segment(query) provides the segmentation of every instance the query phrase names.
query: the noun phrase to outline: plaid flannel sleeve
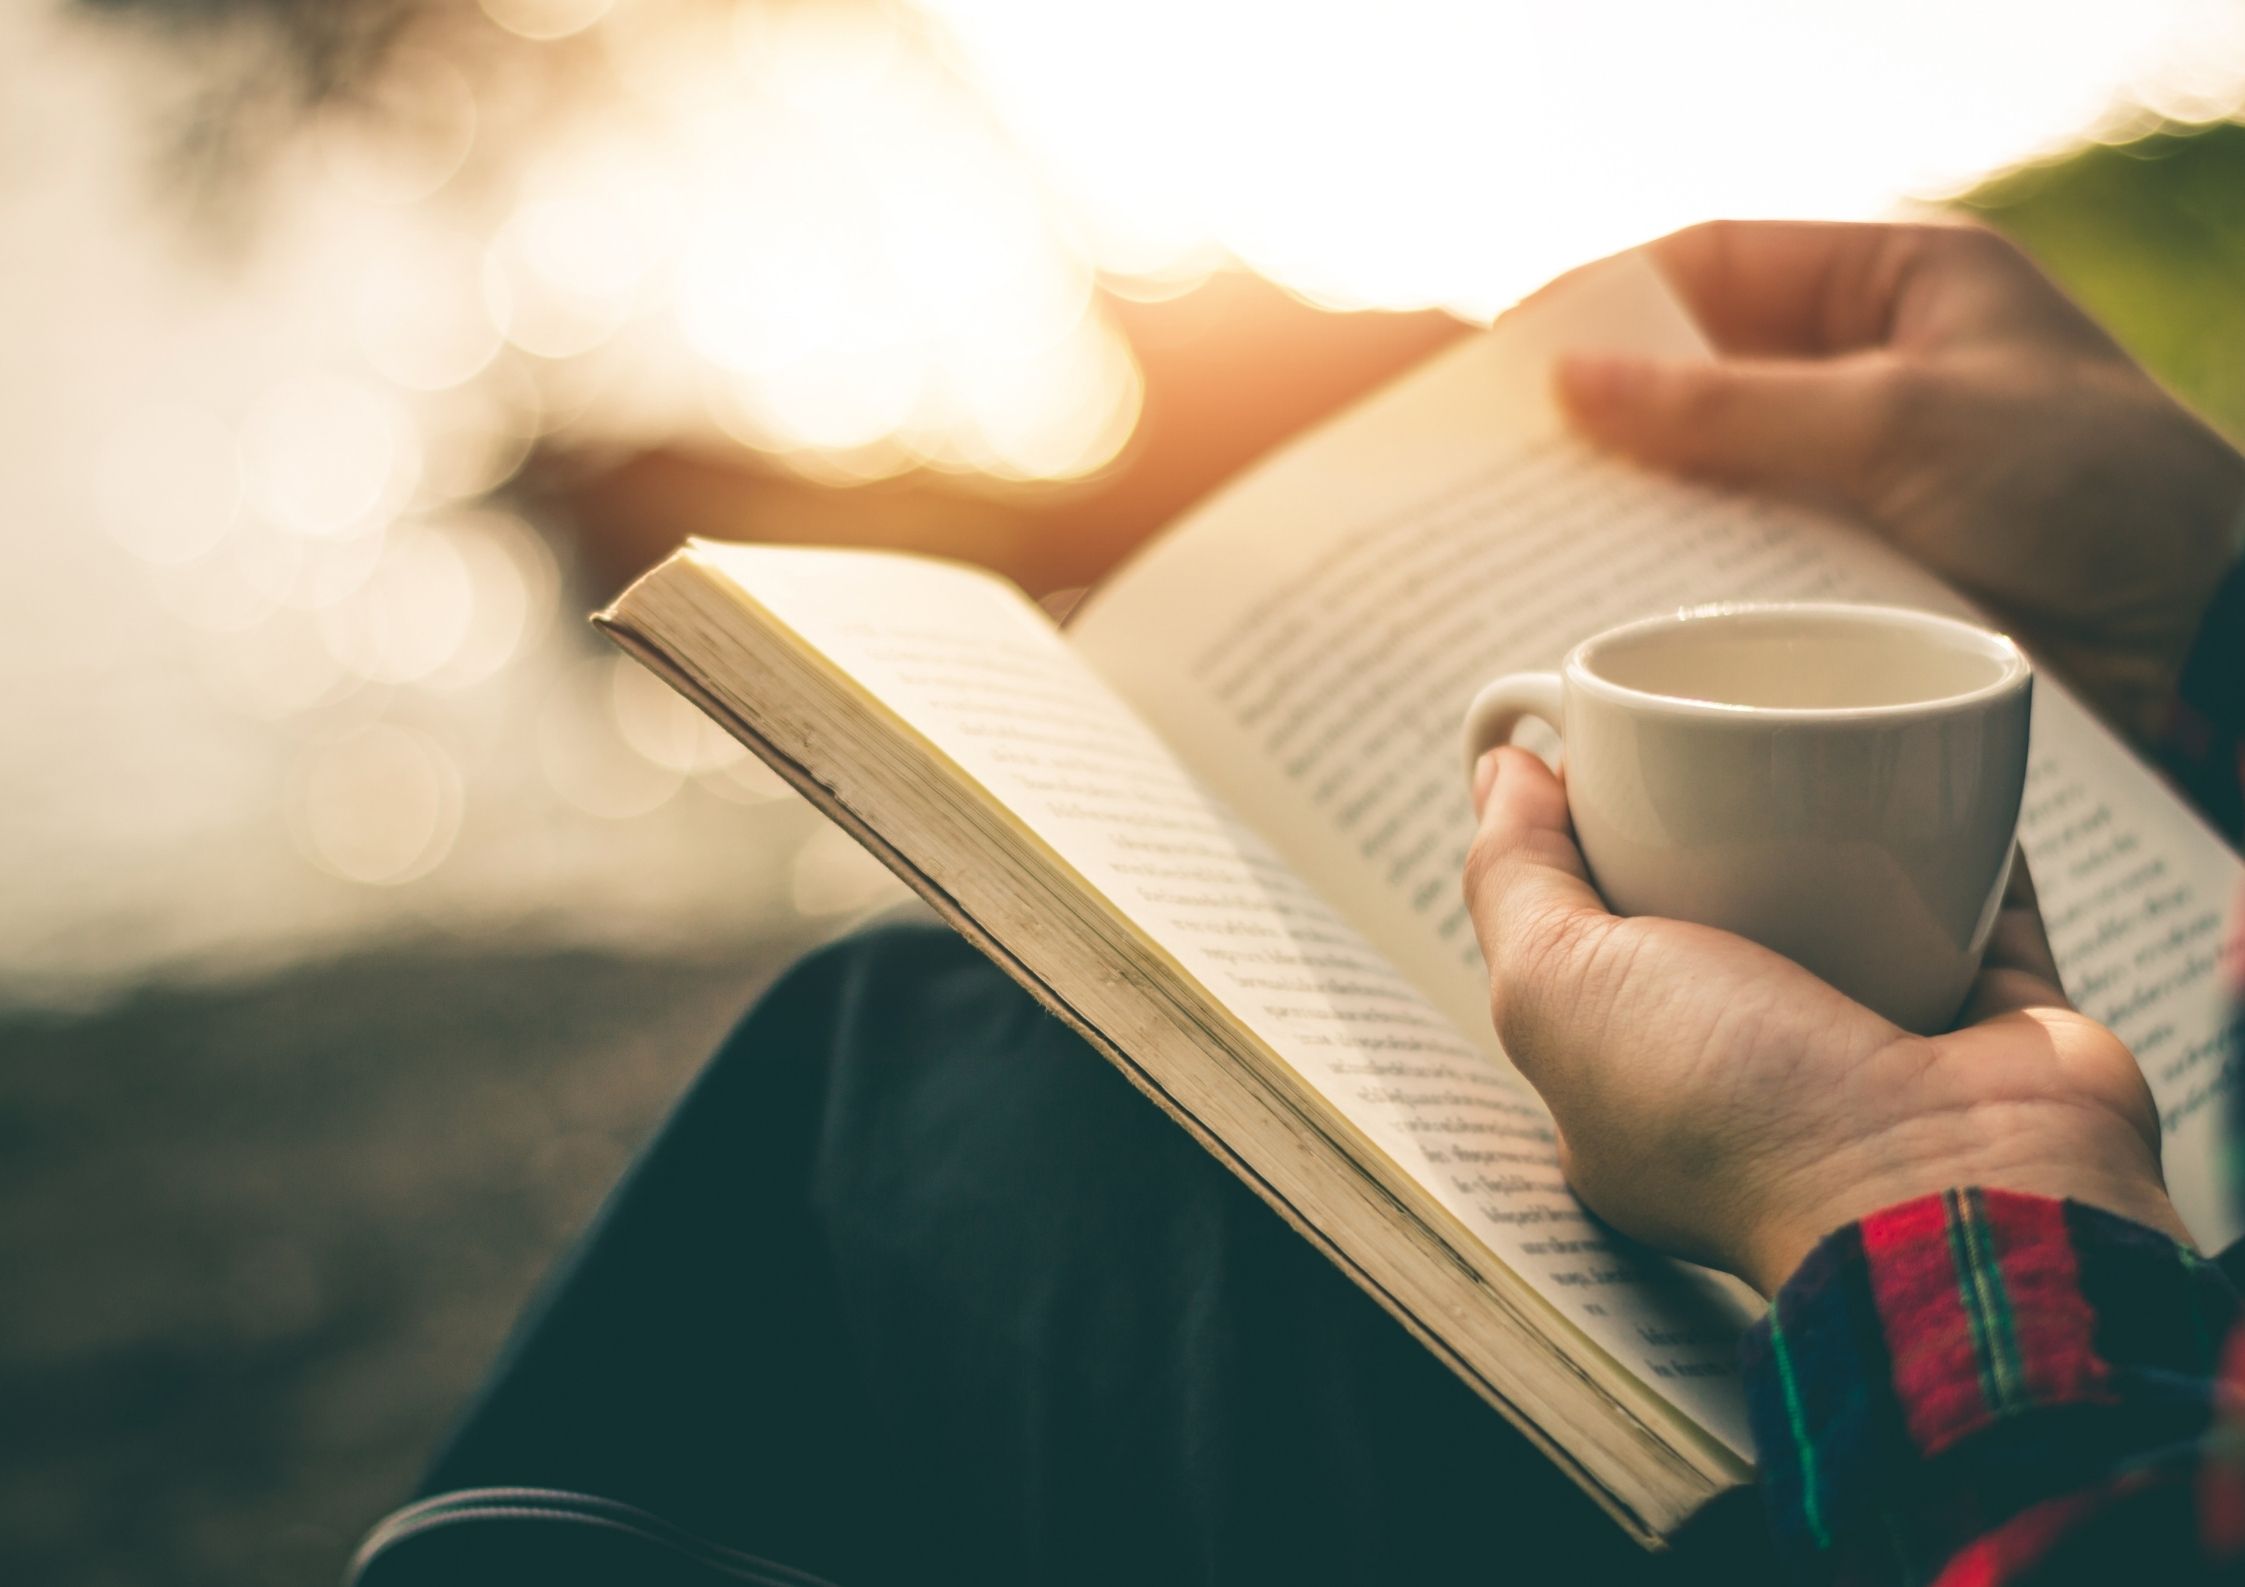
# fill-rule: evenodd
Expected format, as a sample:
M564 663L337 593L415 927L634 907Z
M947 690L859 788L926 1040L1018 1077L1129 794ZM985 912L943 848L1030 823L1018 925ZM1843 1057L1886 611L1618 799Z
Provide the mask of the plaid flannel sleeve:
M1828 1236L1789 1282L1745 1346L1749 1404L1779 1551L1800 1580L1836 1582L1934 1582L1940 1587L2017 1587L2041 1582L2237 1580L2245 1571L2245 1341L2236 1294L2220 1271L2155 1231L2078 1203L1967 1188L1898 1205Z

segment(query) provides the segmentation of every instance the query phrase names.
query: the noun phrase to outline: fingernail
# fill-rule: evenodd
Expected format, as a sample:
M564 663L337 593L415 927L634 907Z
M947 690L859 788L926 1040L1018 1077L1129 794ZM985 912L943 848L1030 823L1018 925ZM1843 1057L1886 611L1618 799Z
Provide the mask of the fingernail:
M1502 763L1498 750L1492 749L1483 753L1478 759L1475 766L1472 789L1472 804L1477 817L1481 814L1498 777Z
M1627 401L1643 384L1646 366L1640 361L1596 355L1576 355L1564 358L1558 366L1557 381L1561 397L1567 405L1579 411L1594 411L1611 407Z

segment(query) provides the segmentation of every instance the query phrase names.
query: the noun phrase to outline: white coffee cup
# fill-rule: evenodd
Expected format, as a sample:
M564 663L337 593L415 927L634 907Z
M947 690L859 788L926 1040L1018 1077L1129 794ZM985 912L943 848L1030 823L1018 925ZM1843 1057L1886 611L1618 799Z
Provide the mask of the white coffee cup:
M1783 953L1908 1030L1931 1033L1952 1023L1974 978L2009 878L2027 759L2032 669L2010 639L1959 620L1893 607L1807 602L1708 607L1625 624L1576 645L1557 672L1508 675L1484 687L1466 714L1467 766L1533 716L1559 730L1574 830L1596 885L1615 912L1690 920L1735 932Z

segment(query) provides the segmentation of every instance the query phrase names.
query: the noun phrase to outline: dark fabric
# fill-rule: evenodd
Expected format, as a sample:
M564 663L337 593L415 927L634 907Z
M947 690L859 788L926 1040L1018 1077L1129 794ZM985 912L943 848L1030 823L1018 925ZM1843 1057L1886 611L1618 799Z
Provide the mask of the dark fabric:
M2170 775L2200 807L2210 821L2235 843L2245 842L2245 558L2241 558L2216 591L2186 662L2159 755Z
M1752 1580L1762 1524L1750 1503L1732 1507L1667 1558L1643 1555L1540 1454L1104 1062L945 928L906 923L877 929L816 954L785 977L724 1048L530 1320L425 1483L428 1496L485 1488L557 1489L629 1505L697 1538L844 1583L1353 1583L1373 1581ZM625 1580L638 1529L469 1516L382 1546L363 1583ZM647 1544L645 1579L749 1579Z

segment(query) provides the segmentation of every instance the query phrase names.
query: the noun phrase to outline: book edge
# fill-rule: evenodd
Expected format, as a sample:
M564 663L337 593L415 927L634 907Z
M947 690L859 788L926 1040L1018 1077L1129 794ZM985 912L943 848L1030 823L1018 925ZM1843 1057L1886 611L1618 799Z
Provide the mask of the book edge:
M596 628L716 721L822 813L837 824L1051 1014L1064 1022L1354 1283L1558 1467L1632 1538L1649 1551L1664 1552L1671 1537L1722 1497L1751 1484L1709 1477L1706 1497L1663 1530L1621 1500L1569 1452L1460 1357L1442 1339L1303 1216L1251 1166L992 935L943 888L844 805L823 784L720 702L633 624L623 609L637 590L677 560L694 565L683 553L651 570L591 620Z

